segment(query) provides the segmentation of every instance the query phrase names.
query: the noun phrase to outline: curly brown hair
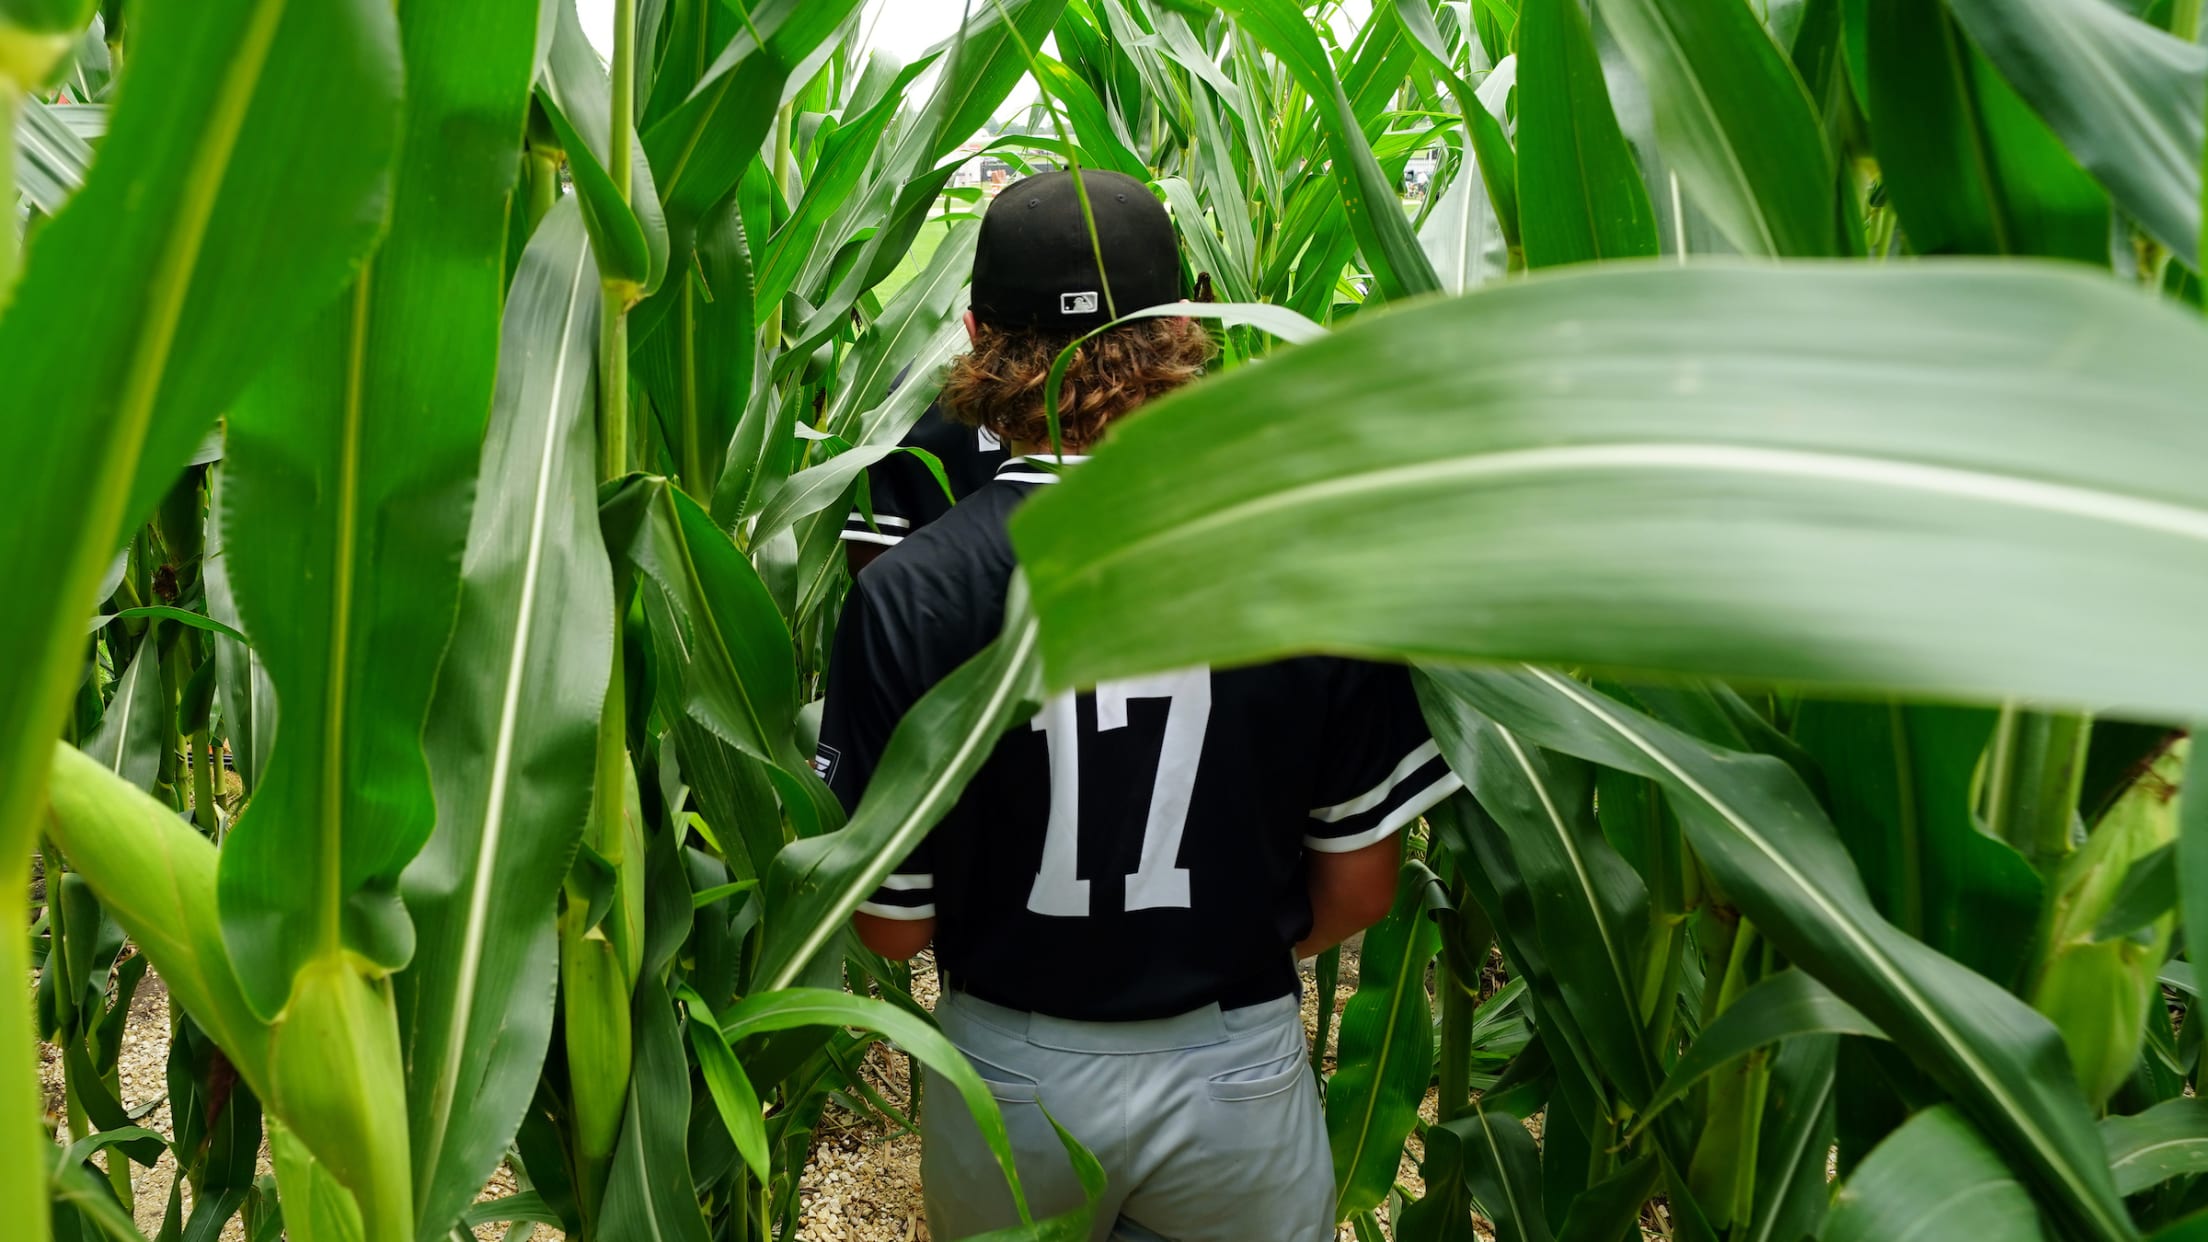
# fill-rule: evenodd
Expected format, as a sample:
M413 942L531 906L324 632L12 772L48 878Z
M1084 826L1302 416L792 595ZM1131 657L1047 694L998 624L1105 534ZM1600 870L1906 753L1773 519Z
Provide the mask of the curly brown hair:
M1217 349L1202 325L1186 318L1156 318L1123 324L1079 345L1060 390L1060 436L1068 449L1089 447L1101 438L1109 424L1148 402L1200 376ZM975 324L971 351L954 360L942 391L943 406L960 422L989 430L1007 444L1048 445L1051 437L1042 401L1049 371L1069 338Z

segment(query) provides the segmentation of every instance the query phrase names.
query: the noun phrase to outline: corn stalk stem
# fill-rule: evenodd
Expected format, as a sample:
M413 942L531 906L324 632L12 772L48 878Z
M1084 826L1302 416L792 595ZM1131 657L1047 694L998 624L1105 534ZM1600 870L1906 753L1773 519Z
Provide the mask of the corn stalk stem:
M189 741L193 784L192 804L194 824L212 836L217 826L215 814L215 796L216 782L212 771L218 759L207 730L203 728L193 733Z
M2170 30L2177 36L2189 43L2198 41L2203 0L2176 0L2172 8Z
M702 504L710 501L709 481L705 476L697 379L696 303L697 291L695 282L686 269L678 300L679 322L678 348L680 353L678 370L681 388L680 405L680 482L684 490Z
M2073 849L2073 829L2091 731L2090 716L2036 712L2013 702L2002 709L1989 750L1982 807L1987 832L2021 852L2044 876L2051 873Z
M29 852L9 842L0 854L0 979L7 983L0 987L0 1128L0 1202L30 1206L30 1210L13 1212L13 1227L23 1242L50 1242L44 1152L49 1142L41 1125L42 1104L36 1070L38 1059L31 1004L29 940Z

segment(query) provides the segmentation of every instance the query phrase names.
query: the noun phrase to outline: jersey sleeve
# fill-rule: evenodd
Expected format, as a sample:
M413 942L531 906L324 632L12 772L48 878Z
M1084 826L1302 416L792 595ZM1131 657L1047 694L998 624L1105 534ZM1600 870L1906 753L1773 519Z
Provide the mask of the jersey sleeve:
M911 453L892 453L866 468L868 499L872 512L871 521L864 507L854 507L840 536L845 541L895 546L914 530L946 514L952 503L926 465Z
M864 573L853 584L839 621L832 651L815 768L848 813L855 812L894 731L913 698L899 670L906 665L897 659L896 634L868 589ZM931 851L924 841L858 909L885 918L915 920L935 915Z
M1318 784L1321 804L1311 809L1304 844L1318 852L1347 852L1384 840L1463 785L1441 756L1422 717L1407 667L1356 663L1349 665L1330 706L1326 767Z

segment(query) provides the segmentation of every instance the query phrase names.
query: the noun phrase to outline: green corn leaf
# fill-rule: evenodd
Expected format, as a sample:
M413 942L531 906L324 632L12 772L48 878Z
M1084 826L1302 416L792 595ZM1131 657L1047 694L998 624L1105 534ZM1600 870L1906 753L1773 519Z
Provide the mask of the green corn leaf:
M1465 1181L1472 1196L1494 1223L1498 1242L1550 1242L1552 1235L1545 1216L1540 1193L1540 1155L1531 1136L1518 1118L1473 1104L1473 1114L1434 1128L1453 1132L1461 1152Z
M666 608L646 614L680 626L666 648L681 655L682 663L660 674L679 678L685 714L742 753L772 766L766 770L806 836L840 825L842 812L795 744L792 727L797 713L796 671L789 658L790 633L757 571L698 504L663 479L636 476L602 502L601 513L609 549L650 581Z
M2040 115L2078 161L2106 186L2113 200L2157 240L2190 266L2199 264L2204 119L2208 119L2208 50L2132 17L2117 7L2088 0L1951 0L1945 7L2018 95Z
M1984 709L1821 700L1805 702L1796 714L1794 735L1826 772L1847 776L1831 785L1830 805L1852 855L1883 915L1907 932L1991 979L2016 979L2036 937L2044 884L2018 850L1984 832L1974 812L1973 787L1996 715Z
M609 1242L708 1242L710 1235L701 1208L687 1148L687 1127L691 1112L690 1072L672 1002L663 983L656 978L643 981L637 988L635 1010L637 1023L634 1071L629 1080L626 1110L598 1225L598 1236Z
M140 789L151 792L160 772L161 752L167 734L162 721L166 704L160 670L159 625L149 625L138 649L117 682L98 730L85 741L84 749L110 770Z
M1782 51L1748 6L1697 0L1602 0L1599 9L1648 87L1666 156L1697 200L1741 252L1776 257L1821 257L1837 253L1836 168L1812 100Z
M1445 291L1459 294L1507 274L1511 261L1510 248L1519 244L1517 158L1498 125L1490 141L1475 137L1457 171L1420 226L1420 240L1433 261ZM1478 94L1474 124L1479 125L1478 117L1496 120L1488 105L1500 106L1514 82L1515 60L1491 73Z
M961 316L967 297L979 223L963 222L952 227L919 277L900 290L853 346L837 386L819 420L820 428L860 445L897 442L938 391L937 372L968 343Z
M1517 69L1520 76L1517 179L1526 261L1530 267L1656 255L1659 249L1655 221L1644 184L1614 114L1588 17L1578 0L1527 0L1521 27Z
M625 196L608 163L611 158L611 89L606 68L582 32L572 0L555 0L557 24L551 40L539 100L566 155L592 239L594 255L603 278L627 281L647 295L658 288L671 260L668 229L644 144L631 135L631 162Z
M1460 794L1444 800L1427 814L1435 835L1456 857L1473 861L1458 871L1491 926L1512 977L1527 984L1540 1033L1537 1053L1525 1063L1554 1063L1558 1087L1571 1110L1581 1115L1594 1115L1597 1095L1606 1091L1605 1079L1591 1050L1591 1043L1565 999L1562 984L1536 928L1537 918L1530 887L1518 867L1500 827L1471 794Z
M0 79L10 91L42 87L69 50L78 33L93 19L97 0L0 0Z
M451 629L478 454L497 373L504 266L477 257L502 252L536 41L533 11L481 26L469 10L435 6L408 15L403 36L412 71L389 233L371 265L296 347L282 352L229 413L225 513L229 568L238 603L283 707L270 768L224 844L220 901L233 960L258 1011L271 1018L284 1006L294 973L308 958L348 949L387 971L411 957L413 932L396 892L399 873L428 837L435 811L420 739L438 659ZM296 1135L313 1144L301 1121L288 1119Z
M2176 1177L2208 1172L2208 1102L2189 1096L2163 1101L2135 1115L2106 1117L2099 1126L2119 1193L2130 1197Z
M1040 702L1036 627L1027 613L1024 583L1016 579L1007 603L1005 628L998 639L923 696L898 725L860 804L844 831L795 843L775 855L766 890L771 918L755 976L768 989L789 987L824 948L842 934L852 913L955 803L1004 730L1029 715Z
M487 1223L516 1223L525 1222L560 1227L563 1222L557 1213L551 1210L541 1194L534 1192L520 1192L475 1203L461 1218L462 1227L470 1228Z
M394 989L407 1045L410 1126L423 1242L444 1237L502 1158L532 1096L549 1037L556 950L553 905L590 807L592 758L613 648L612 582L597 519L595 441L589 401L601 295L578 210L571 199L552 209L523 256L504 310L500 367L463 566L459 613L430 710L424 744L438 810L436 830L402 875L402 892L417 930L417 953Z
M1016 1172L1009 1140L998 1108L972 1064L929 1021L883 1001L818 988L784 987L748 996L724 1013L721 1031L732 1044L751 1036L809 1026L854 1027L884 1034L938 1077L937 1088L947 1086L960 1095L1006 1179L1023 1222L1029 1219L1026 1197Z
M822 145L816 169L790 219L778 228L764 249L755 295L757 306L772 309L789 292L836 210L854 197L889 124L898 114L904 90L932 64L924 59L895 70L883 98L872 107L843 125ZM869 73L880 71L878 63Z
M1643 1206L1656 1188L1662 1170L1655 1156L1642 1156L1602 1181L1589 1186L1574 1197L1557 1232L1558 1242L1621 1242L1634 1237Z
M1291 0L1211 0L1275 55L1324 112L1318 123L1330 155L1349 224L1386 296L1392 299L1437 291L1441 286L1400 207L1397 190L1373 155L1368 134L1301 8Z
M1648 923L1648 894L1639 876L1603 836L1593 814L1593 769L1577 759L1541 751L1423 678L1417 680L1428 723L1454 771L1471 776L1466 786L1502 829L1534 908L1535 927L1516 929L1518 936L1538 935L1563 996L1603 1076L1629 1104L1642 1105L1654 1094L1658 1072L1635 1023L1618 1018L1637 1011Z
M1881 175L1915 251L1921 254L2032 254L2105 264L2108 247L2108 195L2078 166L2056 137L1974 47L1944 7L1893 0L1870 0L1867 33L1869 111Z
M684 101L651 123L642 136L641 146L659 180L669 222L679 236L734 188L768 136L786 87L795 72L855 9L859 0L765 0L745 5L745 23L711 63Z
M184 609L165 605L150 605L121 609L114 613L96 615L91 621L91 632L96 633L108 624L121 620L155 618L175 622L213 634L223 635L240 644L250 643L245 635L234 627L214 618Z
M1829 1242L1884 1242L1966 1236L2029 1241L2048 1237L2032 1199L2009 1173L1999 1157L1953 1106L1941 1105L1919 1113L1879 1145L1843 1183L1822 1237Z
M1810 1034L1846 1034L1885 1039L1884 1031L1802 969L1790 969L1774 974L1744 992L1696 1037L1641 1113L1644 1121L1684 1096L1708 1074L1759 1047Z
M2028 1177L2041 1202L2082 1238L2125 1239L2137 1236L2112 1183L2057 1030L2009 993L1905 936L1878 916L1828 820L1794 771L1777 759L1712 748L1555 673L1528 669L1519 672L1430 672L1435 681L1536 743L1659 780L1704 866L1742 912L1780 952L1874 1022L1955 1099Z
M710 1006L693 989L681 984L674 994L688 1009L692 1019L685 1026L702 1075L717 1110L746 1166L763 1182L773 1177L760 1099L727 1040Z
M257 788L274 735L274 692L261 661L250 649L249 642L218 636L212 640L222 732L247 793ZM242 619L237 610L224 538L226 499L225 470L219 466L211 471L203 580L209 617L232 632L242 634Z
M1426 968L1440 948L1439 931L1425 913L1424 868L1410 863L1399 880L1394 907L1387 918L1366 933L1360 954L1358 990L1341 1010L1338 1067L1326 1094L1326 1125L1337 1185L1336 1220L1370 1210L1384 1200L1395 1179L1403 1142L1418 1119L1417 1110L1432 1076L1434 1030L1425 982Z
M271 1120L268 1130L271 1161L284 1212L284 1237L295 1242L377 1242L368 1236L355 1197L313 1155L302 1141L279 1123Z
M1015 514L1011 534L1034 589L1051 684L1062 687L1194 664L1243 662L1316 649L1456 660L1509 658L1980 698L2019 694L2183 717L2208 701L2208 668L2172 661L2208 600L2178 597L2208 576L2208 520L2194 480L2208 464L2208 429L2191 412L2208 376L2201 325L2110 281L2050 267L1918 264L1904 269L1598 268L1546 276L1357 321L1327 338L1169 396L1117 430L1086 467Z
M39 1204L51 1202L55 1235L70 1242L105 1239L109 1242L144 1242L129 1213L117 1202L113 1189L82 1163L69 1160L64 1149L50 1142L43 1145L45 1151L32 1153L52 1170L33 1179L40 1189L39 1198L25 1201L30 1212L39 1213ZM33 1166L34 1174L43 1166Z
M712 495L727 465L731 442L748 405L759 356L752 310L752 259L741 213L732 197L707 213L693 234L692 262L630 314L630 332L639 343L633 355L634 370L663 418L672 426L666 437L677 458L684 487L701 498Z
M1739 1227L1744 1242L1771 1242L1817 1235L1830 1206L1831 1193L1827 1162L1835 1148L1838 1084L1836 1068L1839 1039L1825 1036L1791 1039L1772 1058L1765 1089L1766 1099L1759 1132L1751 1218Z

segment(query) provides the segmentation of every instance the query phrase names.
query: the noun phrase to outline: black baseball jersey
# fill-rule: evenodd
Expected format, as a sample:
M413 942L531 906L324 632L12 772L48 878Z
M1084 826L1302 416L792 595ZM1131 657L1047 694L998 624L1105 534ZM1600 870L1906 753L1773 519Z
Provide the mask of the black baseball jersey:
M1057 697L1003 737L953 809L861 909L889 919L937 918L937 959L951 986L1005 1006L1079 1020L1135 1020L1179 1014L1215 1002L1229 1009L1296 993L1292 946L1311 930L1305 851L1345 852L1385 839L1460 785L1427 733L1405 668L1316 656L1233 670L1185 669ZM991 482L860 573L846 603L831 663L818 763L844 805L855 808L899 719L921 695L997 636L1014 561L1006 523L1023 496L1056 477L1026 459L1010 459Z
M867 468L868 496L873 515L871 524L864 510L855 506L841 535L842 540L894 546L916 529L945 515L953 504L989 482L1009 455L1003 444L990 432L958 424L932 403L900 443L928 451L940 461L953 496L948 498L927 465L910 453L892 453Z

